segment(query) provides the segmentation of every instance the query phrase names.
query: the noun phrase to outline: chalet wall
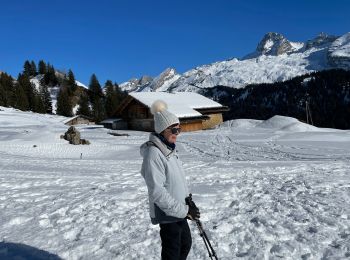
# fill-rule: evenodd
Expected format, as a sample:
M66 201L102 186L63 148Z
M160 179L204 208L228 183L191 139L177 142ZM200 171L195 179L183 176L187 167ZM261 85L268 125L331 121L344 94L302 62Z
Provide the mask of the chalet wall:
M154 130L154 123L153 119L133 119L128 122L128 129L136 130L141 131L146 131L153 132ZM181 126L182 132L195 131L200 130L203 128L202 123L201 121L198 121L194 122L187 122L181 123Z
M216 113L218 114L208 114L207 116L211 117L207 120L202 121L203 129L207 129L212 128L219 124L223 122L223 118L221 113Z
M111 122L106 122L101 124L106 128L114 130L126 130L128 129L128 125L127 122L126 122L122 120L118 120Z
M199 122L195 122L181 123L181 131L183 132L187 132L201 130L203 129L202 123L200 120Z
M147 131L151 132L154 131L154 123L153 119L133 119L128 122L128 128L134 130L143 131Z

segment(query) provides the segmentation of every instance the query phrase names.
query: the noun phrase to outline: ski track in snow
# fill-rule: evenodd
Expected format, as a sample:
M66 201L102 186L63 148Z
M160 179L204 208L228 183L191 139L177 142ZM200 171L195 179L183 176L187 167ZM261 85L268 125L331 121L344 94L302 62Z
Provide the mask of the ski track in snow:
M216 129L183 134L179 137L178 146L193 197L200 209L202 223L220 259L345 259L350 257L350 131L332 131L295 133L252 127L224 127ZM52 117L31 118L30 113L22 113L27 116L23 124L1 125L0 133L0 239L9 242L26 244L56 254L64 259L159 259L161 247L158 226L151 225L148 213L147 189L140 174L142 159L139 154L139 147L148 137L147 133L128 131L129 137L117 137L109 135L107 129L97 127L79 126L82 136L92 142L90 146L73 146L58 138L67 128ZM208 259L208 254L194 224L190 224L193 240L193 245L188 259ZM4 111L19 118L22 112ZM45 135L37 134L44 129Z

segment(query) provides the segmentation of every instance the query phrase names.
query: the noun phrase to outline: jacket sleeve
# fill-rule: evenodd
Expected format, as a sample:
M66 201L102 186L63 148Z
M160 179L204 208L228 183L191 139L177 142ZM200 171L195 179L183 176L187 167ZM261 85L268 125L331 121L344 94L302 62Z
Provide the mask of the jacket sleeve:
M165 174L166 170L160 154L155 148L150 148L147 157L144 161L144 177L146 184L148 188L148 192L151 200L167 215L179 218L186 218L188 211L188 206L174 199L168 192L164 187L166 180L166 176Z

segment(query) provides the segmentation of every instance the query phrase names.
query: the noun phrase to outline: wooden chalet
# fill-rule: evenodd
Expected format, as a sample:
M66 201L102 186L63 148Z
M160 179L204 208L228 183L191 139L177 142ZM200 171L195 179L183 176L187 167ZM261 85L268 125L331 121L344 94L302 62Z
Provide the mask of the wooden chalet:
M96 123L92 120L93 119L82 115L78 115L76 116L75 116L64 121L64 124L66 125L70 125L87 124L94 124Z
M150 111L150 108L154 101L161 100L167 103L169 111L176 115L180 121L182 131L193 131L211 128L223 122L222 112L228 111L228 108L218 103L199 94L191 92L177 92L173 93L163 92L131 92L128 96L118 107L116 111L115 116L123 119L127 123L128 129L144 131L154 131L154 125L153 116Z

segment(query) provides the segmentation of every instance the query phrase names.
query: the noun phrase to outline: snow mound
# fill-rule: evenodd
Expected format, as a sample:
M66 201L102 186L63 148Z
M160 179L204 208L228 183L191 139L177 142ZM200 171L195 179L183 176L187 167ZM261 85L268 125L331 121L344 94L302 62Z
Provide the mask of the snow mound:
M224 127L231 128L252 128L256 126L258 124L262 122L261 120L247 119L234 119L236 120L231 120L223 122L219 127L222 128L226 128Z
M286 126L300 122L297 119L290 117L276 115L269 119L264 121L256 126L258 127L265 128L278 129L286 127Z
M298 121L298 122L290 124L281 128L280 130L282 131L295 132L301 132L316 131L320 131L320 129L314 126L304 123Z
M320 129L311 125L301 122L295 118L283 116L276 115L269 119L264 121L261 123L257 125L257 127L264 128L272 129L281 131L296 132L318 131L320 131Z

